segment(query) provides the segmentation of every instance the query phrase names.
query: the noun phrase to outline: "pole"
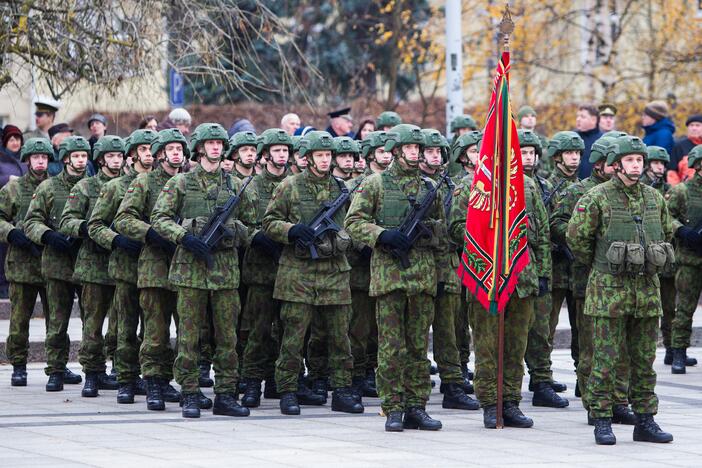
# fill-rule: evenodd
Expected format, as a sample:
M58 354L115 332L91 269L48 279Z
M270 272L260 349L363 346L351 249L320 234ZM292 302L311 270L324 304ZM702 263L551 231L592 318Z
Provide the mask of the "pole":
M450 122L457 116L463 114L462 71L462 42L461 19L461 0L446 0L445 8L446 28L446 95L447 99L446 110L446 135L450 135Z

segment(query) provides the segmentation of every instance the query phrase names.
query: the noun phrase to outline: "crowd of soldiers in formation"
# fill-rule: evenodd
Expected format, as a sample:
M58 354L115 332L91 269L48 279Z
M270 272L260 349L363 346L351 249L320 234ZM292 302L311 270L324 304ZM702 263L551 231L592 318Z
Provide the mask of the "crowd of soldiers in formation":
M167 403L181 403L183 418L197 418L203 408L220 415L246 416L265 399L279 399L282 414L298 415L304 405L325 405L331 390L333 411L363 413L363 398L380 397L386 431L439 430L443 424L426 413L434 369L427 357L430 326L444 408L472 411L482 408L485 428L496 428L497 320L474 301L455 273L462 252L467 206L485 194L471 184L480 162L481 133L468 115L452 122L450 143L439 131L404 123L395 112L382 112L373 131L358 139L310 129L293 138L281 129L229 134L217 123L200 124L187 140L178 129L134 131L127 139L106 135L91 146L79 135L64 139L56 156L48 140L30 137L20 152L30 171L0 189L0 237L9 244L7 267L12 311L7 350L13 366L13 386L27 385L28 324L38 294L46 317L47 392L56 392L83 379L66 368L70 340L66 332L75 293L79 299L83 334L78 357L85 377L82 397L97 397L101 390L115 390L118 404L134 404L136 395L145 395L148 410L164 410ZM553 380L550 357L561 304L566 300L572 328L572 355L578 377L574 395L581 398L598 444L615 444L611 423L633 425L636 441L667 442L673 440L652 419L657 410L653 365L660 315L667 363L676 374L697 362L685 355L700 287L702 194L699 174L671 189L664 180L667 151L622 132L608 131L588 149L592 175L581 181L577 175L585 145L578 133L562 130L548 140L529 129L518 130L525 181L530 262L506 308L503 418L506 426L529 428L534 422L519 409L525 361L533 406L567 408L566 385ZM424 234L417 239L408 235L407 221L422 203L430 203L420 219ZM689 153L688 166L702 171L702 145ZM47 178L47 163L56 158L64 164L60 174ZM476 376L468 368L472 329ZM95 177L84 176L90 153L97 170ZM177 327L176 347L170 345L171 320ZM214 385L214 402L200 390Z

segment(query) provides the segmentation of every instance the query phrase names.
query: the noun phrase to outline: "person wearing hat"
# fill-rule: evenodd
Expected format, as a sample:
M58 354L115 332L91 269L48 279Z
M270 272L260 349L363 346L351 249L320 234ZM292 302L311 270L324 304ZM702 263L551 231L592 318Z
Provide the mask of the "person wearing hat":
M676 256L670 243L673 233L673 218L669 213L663 196L655 189L640 183L646 156L646 146L638 137L621 136L614 139L608 151L605 163L615 169L612 178L587 191L576 204L566 232L567 242L577 260L590 268L583 314L592 318L592 369L588 378L589 414L593 420L595 442L599 445L612 445L617 443L611 426L616 394L616 382L622 349L627 349L630 373L629 397L636 419L633 434L633 441L661 443L671 442L674 436L661 430L653 418L658 410L658 399L655 393L656 373L653 369L661 308L658 274L672 267Z
M254 168L257 158L257 135L252 131L242 131L234 134L230 137L228 147L225 152L225 159L230 159L235 162L233 174L240 179L244 179L255 174Z
M352 138L354 137L353 131L353 120L350 114L351 108L349 107L330 112L327 114L330 119L330 125L326 130L333 138L339 136L346 136Z
M452 148L460 136L469 132L476 131L478 130L477 122L469 115L458 115L450 122L450 130L451 136L447 137ZM461 168L457 161L453 160L449 162L448 168L450 176L454 177L458 176L463 177Z
M641 118L641 123L644 133L643 142L648 146L656 146L663 147L669 155L672 152L674 144L674 135L676 128L669 115L668 107L665 101L650 101L644 108Z
M617 110L616 106L608 103L605 103L598 106L599 114L599 122L598 124L600 132L605 133L614 130L616 125L616 116Z
M63 168L63 162L59 155L59 149L62 142L67 138L73 135L74 130L66 123L60 123L52 126L48 131L49 138L54 148L54 156L50 162L49 161L48 173L51 177L55 176L62 172ZM95 173L92 163L89 157L86 169L86 176L93 176Z
M106 135L107 125L107 120L105 116L98 113L93 113L88 119L87 124L90 134L88 140L91 145L91 149L94 146L98 139Z
M60 103L52 98L42 96L35 99L35 114L34 112L36 129L25 134L26 138L41 137L50 139L49 130L54 124L55 116L60 107Z
M688 117L685 123L687 130L687 135L676 141L670 154L671 160L668 166L668 182L673 186L694 176L695 172L688 164L687 159L688 153L696 146L702 144L702 114L695 114Z
M383 111L377 118L375 122L375 128L379 131L387 131L395 126L403 123L401 118L399 114L393 111Z
M190 128L192 124L192 119L190 114L185 108L174 108L168 115L166 119L158 124L158 130L173 128L177 128L187 138L190 133Z
M537 114L534 108L528 105L523 105L519 110L517 114L518 130L528 130L534 132L540 140L540 145L543 150L548 146L548 139L543 135L536 132L537 118ZM538 173L541 178L546 179L550 176L553 171L553 161L544 154L540 154L537 159L536 165L533 170L529 175L530 177L534 177L532 174Z

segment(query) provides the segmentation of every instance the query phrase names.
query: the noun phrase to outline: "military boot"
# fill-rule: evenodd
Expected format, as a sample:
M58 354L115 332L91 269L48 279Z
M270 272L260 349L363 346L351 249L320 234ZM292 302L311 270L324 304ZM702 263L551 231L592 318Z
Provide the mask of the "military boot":
M313 393L323 396L326 398L328 397L328 392L327 379L315 379L312 383L311 389Z
M265 387L263 396L267 399L280 399L281 395L277 390L277 386L275 381L273 378L265 379Z
M356 396L350 387L344 387L340 388L336 388L332 394L332 403L331 407L332 411L342 412L356 414L364 412L364 407L361 401L360 396Z
M385 432L401 432L404 430L403 423L403 412L399 411L392 411L387 414L385 426Z
M187 418L200 418L200 408L199 404L200 400L200 395L197 393L186 393L182 395L182 399L181 403L182 411L182 417Z
M94 372L89 372L85 374L85 381L84 386L81 393L82 397L97 397L99 385L98 380L98 373Z
M145 396L147 393L146 382L141 377L137 377L134 385L135 395L140 395Z
M194 394L198 396L198 409L211 409L213 404L212 400L203 394L201 390L200 392ZM180 406L182 407L184 406L185 394L181 394Z
M78 374L73 373L70 369L66 368L64 371L64 383L67 384L71 384L76 385L82 383L82 377Z
M199 365L200 374L198 383L200 387L205 388L214 387L214 382L210 375L210 364L202 361Z
M46 385L46 392L53 392L62 391L64 388L64 383L63 379L64 375L63 372L58 372L50 374L48 381Z
M406 410L403 425L403 429L414 429L434 431L440 430L442 427L442 423L438 420L431 418L426 412L424 408L418 407L411 407Z
M673 357L672 366L671 370L672 374L686 374L686 350L683 348L674 348L673 351Z
M363 392L362 396L367 397L376 398L378 397L378 393L377 389L375 371L372 369L368 369L366 372L366 377L363 386Z
M471 410L478 410L480 406L478 402L467 395L464 391L461 385L454 383L445 384L445 389L442 403L442 407L448 409Z
M27 386L27 374L26 365L14 365L13 368L13 372L11 376L11 386Z
M461 372L464 379L469 381L474 379L474 374L472 370L467 367L467 362L461 364Z
M503 414L504 424L506 427L529 428L533 426L533 420L525 416L519 408L518 403L513 401L504 401Z
M659 443L667 443L673 441L673 435L662 431L658 424L655 422L652 414L647 414L637 413L636 415L637 421L634 428L633 435L633 440L637 441Z
M363 391L365 383L365 377L361 376L356 376L352 378L352 387L351 387L355 395L362 397L363 395Z
M430 375L436 375L438 372L438 368L436 364L432 363L430 365Z
M484 427L490 429L495 429L497 424L497 420L496 416L497 414L497 410L496 405L488 405L483 408L484 413L483 416Z
M579 385L580 384L576 381L575 389L574 393L575 397L579 398L583 395L581 395L581 391Z
M213 410L213 415L221 415L239 417L244 417L249 416L250 410L246 407L241 406L237 401L237 399L233 393L220 393L215 395Z
M611 418L595 418L594 421L595 428L594 431L595 440L597 445L616 445L616 438L612 430L611 422Z
M567 391L567 385L554 380L550 382L550 384L552 388L555 392L560 393Z
M161 383L157 377L145 377L147 392L146 399L147 409L154 411L161 411L165 410L165 402L163 398L162 391Z
M161 391L163 398L165 402L174 403L179 403L181 399L181 395L179 391L174 388L166 378L159 379L161 387Z
M612 423L616 424L631 425L636 425L637 420L635 415L628 405L614 405L613 410Z
M261 381L256 379L245 379L246 389L242 397L241 402L242 405L248 408L255 408L260 406L261 396Z
M666 348L666 350L664 360L664 364L667 365L672 365L673 361L673 357L674 353L672 348ZM697 365L697 359L687 356L689 357L686 357L685 365L688 366L693 366Z
M98 389L103 390L118 390L120 385L117 381L116 376L109 375L104 372L97 374L98 384Z
M128 383L121 384L118 390L117 397L117 404L134 404L135 388L135 382L126 382Z
M280 395L280 409L282 414L287 415L300 415L300 407L295 393L291 392L285 392Z
M553 389L549 382L540 382L535 385L532 401L532 405L536 406L558 408L566 408L569 404L569 400L560 397Z
M323 396L313 393L311 389L304 383L304 379L300 379L298 383L298 389L296 395L299 405L305 405L320 406L326 404L327 398Z

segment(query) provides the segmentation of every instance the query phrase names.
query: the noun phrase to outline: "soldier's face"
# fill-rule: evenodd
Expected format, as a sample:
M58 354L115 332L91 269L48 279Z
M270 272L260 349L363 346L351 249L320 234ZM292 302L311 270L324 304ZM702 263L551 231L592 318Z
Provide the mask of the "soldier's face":
M392 162L393 156L391 152L385 150L384 147L377 147L374 152L374 157L377 163L381 165L386 166Z
M184 160L183 146L181 143L173 142L166 145L164 149L165 159L169 161L171 165L177 166L181 165Z
M362 172L365 171L366 167L366 161L364 158L360 157L359 158L354 164L354 170L358 172Z
M82 172L86 169L88 158L88 153L85 151L75 151L77 152L72 152L69 156L70 163L74 170L78 172Z
M466 151L466 153L471 164L475 167L477 167L478 162L479 158L479 149L477 145L473 145L469 147L468 147Z
M236 162L230 159L224 159L221 163L220 168L226 173L231 173L233 169L235 163Z
M473 131L470 128L466 127L462 128L459 128L456 133L457 133L457 136L460 136L470 132L471 131Z
M521 147L521 153L523 168L529 170L535 166L536 160L536 153L535 148L530 146Z
M122 166L124 162L124 157L122 153L118 152L108 152L103 155L104 163L108 170L114 173L118 173Z
M605 163L602 164L604 164L603 168L603 172L609 179L615 172L615 171L614 167Z
M429 167L437 167L441 165L442 159L441 148L437 147L428 147L424 149L423 153L424 155L424 159L426 163Z
M329 172L331 164L332 156L331 151L314 151L311 155L314 162L314 167L318 174L324 174Z
M221 158L223 152L224 146L223 142L220 140L206 140L203 144L204 151L209 159L215 160Z
M526 115L522 117L520 121L520 125L522 128L529 129L533 129L536 125L536 115L530 114L531 115Z
M615 126L615 121L616 117L613 115L601 115L600 118L599 127L601 131L606 132L613 130Z
M249 165L253 164L256 158L256 147L252 146L242 146L237 150L238 156L240 162L245 165Z
M412 166L416 166L419 160L419 156L420 148L418 144L406 144L401 146L400 151L402 152L403 156L407 163Z
M349 172L353 170L354 164L354 158L352 154L348 153L337 154L335 158L337 166L341 169Z
M295 152L293 155L297 166L303 169L307 167L308 163L307 158L305 157L301 157L299 152Z
M625 175L631 179L634 179L640 177L642 173L644 165L644 159L643 155L639 154L629 154L621 158L620 163L622 171Z
M660 178L664 175L665 171L665 165L662 161L654 160L649 163L649 169L655 176Z
M570 169L576 168L579 166L581 155L581 151L564 151L562 154L563 165Z
M272 161L280 167L285 165L288 161L289 157L289 150L288 146L284 145L272 145L269 149L268 159Z
M152 167L154 158L151 152L150 145L147 144L137 145L136 151L138 158L139 162L143 168L148 168Z
M46 171L48 167L48 155L44 154L32 154L29 158L29 164L31 169L36 173L42 173Z

